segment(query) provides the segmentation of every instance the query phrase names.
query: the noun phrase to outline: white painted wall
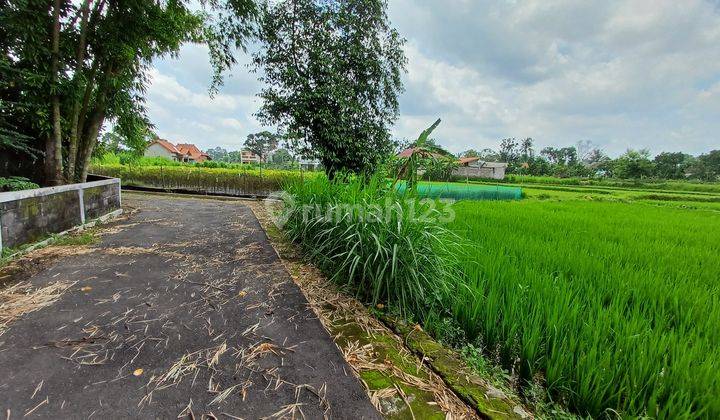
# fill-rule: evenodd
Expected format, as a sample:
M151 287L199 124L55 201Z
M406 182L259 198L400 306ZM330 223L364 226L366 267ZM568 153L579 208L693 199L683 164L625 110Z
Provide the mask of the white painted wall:
M172 153L160 145L156 143L149 146L145 151L144 156L147 157L162 157L167 158L172 160L176 160L176 156Z

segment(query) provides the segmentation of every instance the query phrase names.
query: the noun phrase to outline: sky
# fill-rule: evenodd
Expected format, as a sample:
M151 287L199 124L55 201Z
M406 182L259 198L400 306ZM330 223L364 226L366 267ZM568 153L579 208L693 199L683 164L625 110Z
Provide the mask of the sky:
M614 157L628 149L648 148L651 152L680 151L696 154L720 148L720 2L716 0L494 0L389 0L388 14L393 25L407 41L404 48L408 61L404 92L400 99L400 115L391 132L398 139L412 139L439 117L443 121L432 136L454 154L469 149L497 148L501 139L533 137L538 150L546 146L565 147L587 140ZM247 135L264 129L253 115L261 104L256 95L262 87L248 67L250 56L238 54L238 65L228 72L224 88L212 99L207 92L212 76L204 46L184 45L179 58L157 60L151 72L147 106L158 135L171 141L196 143L203 150L218 146L231 150L239 149Z

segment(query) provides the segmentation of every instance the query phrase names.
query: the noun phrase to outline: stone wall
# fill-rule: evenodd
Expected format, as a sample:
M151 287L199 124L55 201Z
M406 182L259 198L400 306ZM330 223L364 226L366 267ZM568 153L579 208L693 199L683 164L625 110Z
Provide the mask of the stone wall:
M120 209L121 200L120 183L83 189L83 196L85 216L86 221L98 218L106 214L111 210Z
M97 181L21 191L0 193L0 250L4 247L13 248L41 240L52 234L63 232L121 209L120 179L106 179Z

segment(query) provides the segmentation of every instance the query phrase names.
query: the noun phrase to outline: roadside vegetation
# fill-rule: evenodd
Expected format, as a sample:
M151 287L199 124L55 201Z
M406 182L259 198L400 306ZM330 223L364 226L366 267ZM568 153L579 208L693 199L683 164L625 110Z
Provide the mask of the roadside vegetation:
M204 193L213 193L239 195L268 195L281 189L283 184L294 179L313 177L317 173L280 170L264 170L243 168L217 168L187 165L153 166L119 165L93 165L93 173L100 175L120 178L125 186L145 187L172 190L186 190Z
M0 192L17 191L31 189L39 188L39 185L30 181L29 179L22 177L0 177Z
M351 178L345 182L328 180L322 176L310 181L291 183L286 188L291 202L287 202L284 228L290 239L302 245L311 260L333 280L346 287L359 298L374 305L390 305L403 315L425 319L430 312L438 310L457 293L459 270L460 238L441 225L438 220L448 216L432 206L417 199L404 200L402 194L386 185L385 177L375 176L368 181L360 178Z
M328 276L367 303L417 321L439 339L462 350L476 366L497 376L498 367L529 402L539 408L559 404L582 416L609 417L614 415L685 418L717 417L720 407L714 396L720 394L720 382L714 368L720 361L720 337L715 326L720 322L720 263L715 257L720 249L720 202L693 202L694 195L686 194L688 201L655 202L640 191L631 196L626 190L601 189L602 195L582 188L530 191L527 199L507 201L461 201L452 205L454 221L442 224L443 203L418 201L418 196L404 195L376 177L365 183L359 178L332 182L323 177L303 183L292 183L287 188L294 198L285 231ZM390 218L360 218L366 208L390 209ZM429 211L435 218L416 217Z

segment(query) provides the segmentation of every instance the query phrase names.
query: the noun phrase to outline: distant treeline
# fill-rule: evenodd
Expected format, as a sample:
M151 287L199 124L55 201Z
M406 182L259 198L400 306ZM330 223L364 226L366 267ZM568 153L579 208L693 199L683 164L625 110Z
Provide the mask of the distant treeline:
M461 157L480 157L485 160L507 162L508 166L507 173L512 174L563 177L602 177L624 179L642 179L646 178L669 179L693 179L705 181L717 181L720 176L720 150L715 150L696 156L681 152L663 152L653 158L648 150L629 150L615 159L609 157L600 148L595 148L588 142L582 142L575 146L559 148L546 147L537 152L531 138L522 139L508 138L502 140L498 150L484 149L480 151L470 150L461 153Z

